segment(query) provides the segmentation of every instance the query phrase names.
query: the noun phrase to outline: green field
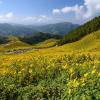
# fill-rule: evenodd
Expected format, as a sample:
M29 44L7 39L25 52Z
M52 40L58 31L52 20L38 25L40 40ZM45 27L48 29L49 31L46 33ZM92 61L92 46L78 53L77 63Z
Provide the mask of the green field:
M13 37L9 37L9 43L0 46L0 52L1 50L0 59L0 100L100 100L100 30L97 31L87 35L80 40L75 42L66 44L62 46L55 46L55 45L58 40L54 39L50 39L35 45L30 45L22 42L17 38ZM14 52L13 50L17 51L21 51L26 50L25 52L17 53L19 52ZM11 52L7 51L12 50Z

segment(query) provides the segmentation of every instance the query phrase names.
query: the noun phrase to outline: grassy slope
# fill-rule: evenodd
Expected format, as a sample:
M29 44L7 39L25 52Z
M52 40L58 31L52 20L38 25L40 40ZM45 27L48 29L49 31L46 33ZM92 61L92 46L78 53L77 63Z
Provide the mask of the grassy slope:
M58 40L56 39L49 39L47 40L46 40L35 45L34 47L39 48L46 48L54 46Z
M30 45L20 41L19 40L18 38L11 36L9 36L9 42L5 44L0 45L0 51L4 51L13 49L24 48L31 46Z
M79 27L68 34L67 33L64 37L61 41L60 40L58 44L61 45L68 43L71 43L77 41L81 39L87 35L98 30L100 30L100 16L96 17L93 19L89 21L81 26L79 26Z
M59 49L63 49L67 51L71 51L75 50L73 51L78 50L94 50L92 51L97 50L97 51L100 50L100 30L95 32L94 32L86 36L80 40L76 42L72 43L66 44L58 48Z
M60 53L64 54L73 52L77 51L75 52L85 52L83 53L88 52L99 52L100 50L100 30L97 31L92 33L86 36L80 40L76 42L72 43L65 44L65 45L53 48L43 49L45 50L40 50L37 52L32 52L35 54L36 53L37 54L41 54L39 55L44 54L48 54L48 51L50 55L53 54L60 54Z
M48 55L48 51L50 53L67 53L75 51L81 51L85 52L87 51L91 51L95 52L96 51L100 51L100 30L97 31L92 33L85 36L85 37L78 41L73 43L69 43L62 46L51 48L45 48L48 47L53 46L56 42L58 40L52 39L50 39L40 43L32 46L27 44L20 41L16 38L15 37L11 37L9 38L10 42L8 44L0 46L0 51L5 50L7 50L17 48L17 49L22 48L28 48L26 47L30 48L31 47L38 48L42 49L40 48L44 48L44 49L34 52L34 49L33 52L34 53L38 54L37 53L41 54L41 53L45 54L47 53Z
M40 56L46 57L50 57L54 58L57 57L59 58L62 54L62 56L66 54L70 55L71 53L71 55L76 54L88 54L99 57L100 55L100 29L99 31L92 33L86 36L80 40L76 42L68 44L66 44L62 46L50 48L46 48L37 50L33 50L25 53L23 54L11 54L7 55L3 54L0 54L0 60L1 62L5 62L4 66L5 65L7 65L7 66L13 62L14 61L22 59L25 60L23 59L28 60L32 58L32 57L36 57L36 58ZM54 40L48 40L39 44L36 45L41 45L42 47L46 44L51 43L49 42L53 43L51 42L55 43L52 41L56 41ZM3 69L4 71L4 68Z
M19 49L32 48L42 49L43 48L48 48L54 46L57 41L57 39L49 39L39 43L35 45L30 45L21 41L17 38L12 36L9 36L9 42L6 44L4 44L0 45L0 51L3 52L1 51L6 51L14 49Z

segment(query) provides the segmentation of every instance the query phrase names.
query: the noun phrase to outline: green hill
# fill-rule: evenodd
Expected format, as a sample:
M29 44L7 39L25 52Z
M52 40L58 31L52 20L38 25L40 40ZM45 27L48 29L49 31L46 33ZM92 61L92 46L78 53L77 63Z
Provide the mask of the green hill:
M99 30L95 32L91 32L93 33L87 35L81 39L77 41L72 43L68 43L62 46L60 46L57 48L55 49L58 51L68 52L68 51L72 52L70 51L79 51L83 50L84 51L100 51L100 30Z
M95 17L95 18L88 22L83 25L82 25L68 34L64 36L64 38L60 41L57 43L60 45L67 43L69 43L74 42L79 40L83 37L87 35L100 29L100 15L99 17Z
M20 41L33 45L34 44L42 42L49 39L61 39L62 37L62 35L57 35L56 33L56 35L48 33L39 32L35 34L30 36L23 37L19 37Z
M12 36L10 36L7 38L8 42L4 44L1 44L0 47L0 52L5 52L9 51L10 52L11 51L12 53L14 49L16 51L21 50L19 51L28 50L26 51L30 50L34 49L32 50L37 49L42 49L49 48L55 46L58 40L58 39L51 38L46 40L45 39L41 41L43 42L37 42L37 43L33 45L33 44L26 43L26 40L25 42L20 40L19 38Z
M0 51L5 51L14 49L25 48L30 46L30 45L21 41L16 37L12 36L10 36L6 39L9 41L5 43L0 45Z
M73 53L76 54L86 53L86 54L88 53L92 55L93 54L100 54L100 30L93 32L92 33L85 36L79 40L75 42L71 43L68 43L61 46L55 46L51 48L45 48L45 44L46 45L50 43L50 40L46 40L45 42L42 42L36 45L38 50L39 47L39 50L35 51L33 49L32 54L37 55L42 55L40 56L45 55L52 55L52 56L56 55L60 55L73 54ZM54 43L56 42L53 42L53 41L53 39L51 43ZM55 41L57 42L59 40Z
M39 43L35 45L34 44L34 48L40 48L38 49L49 48L55 46L58 41L58 39L52 39L54 38L50 39L49 39Z

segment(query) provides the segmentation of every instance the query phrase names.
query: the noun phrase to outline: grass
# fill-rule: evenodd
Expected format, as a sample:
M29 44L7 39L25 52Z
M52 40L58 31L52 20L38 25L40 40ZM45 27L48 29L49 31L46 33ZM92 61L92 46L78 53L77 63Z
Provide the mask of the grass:
M43 41L45 42L41 42L35 45L34 47L39 48L48 48L54 46L57 42L59 40L55 39L49 39L47 40Z
M73 43L62 45L64 46L49 48L45 48L46 45L46 47L54 45L57 40L53 40L53 39L45 41L36 45L32 47L39 47L43 49L32 50L22 54L0 54L0 99L3 100L99 100L100 98L100 87L99 89L100 83L100 35L100 30L98 31L90 34L78 41ZM24 47L22 41L20 46L18 45L17 40L18 42L20 41L15 38L15 39L11 37L12 44L16 40L15 44L6 48L13 48L16 43L17 43L16 47L21 47L19 48L26 47L31 47L30 45L24 44Z
M13 36L9 36L8 40L10 41L6 44L2 44L0 47L0 51L6 51L16 49L29 47L30 45L20 41L19 39Z
M12 50L16 50L23 49L21 50L29 48L38 49L49 48L54 46L58 40L56 39L49 39L34 45L32 45L25 43L21 41L16 37L12 36L9 36L9 42L6 44L4 44L0 45L0 52L2 52Z

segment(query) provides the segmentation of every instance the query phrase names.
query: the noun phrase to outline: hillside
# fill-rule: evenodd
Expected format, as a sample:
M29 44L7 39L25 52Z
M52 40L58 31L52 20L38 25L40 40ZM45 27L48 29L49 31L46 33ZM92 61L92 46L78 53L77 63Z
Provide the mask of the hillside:
M82 25L68 34L64 36L64 37L61 41L60 40L58 44L61 45L67 43L75 42L75 41L79 40L83 37L87 35L100 29L100 16L99 16L97 17L96 17L90 21L86 23L83 25Z
M93 33L87 35L81 39L75 42L66 44L62 46L61 46L58 48L56 49L61 50L63 51L64 49L64 52L73 51L82 51L80 50L85 51L89 51L93 52L100 51L100 30L99 30L95 32L91 32Z
M18 38L11 36L8 37L9 42L0 46L0 65L1 63L0 70L0 84L1 96L2 100L9 98L8 100L15 100L15 97L19 99L23 97L27 100L29 99L32 100L43 100L41 99L51 100L59 97L59 99L58 100L64 99L65 97L65 100L69 100L68 95L72 99L79 99L80 100L89 98L89 100L95 100L91 98L96 98L96 99L100 98L99 94L100 94L99 90L100 78L100 66L99 68L100 62L100 30L93 32L84 36L84 37L79 40L72 43L68 43L63 45L64 46L54 46L54 44L59 40L55 39L46 39L46 40L34 45L30 45L26 43L19 40ZM45 33L38 33L38 38L42 36L43 36L43 38ZM89 94L84 96L83 90L84 91L85 90L86 91L84 92ZM75 96L71 96L72 93ZM93 95L91 93L92 91Z
M100 49L100 30L99 30L95 32L92 32L92 33L85 36L81 39L77 41L72 43L68 43L62 46L59 46L54 48L50 48L50 47L56 46L56 44L59 40L60 39L52 38L51 37L47 39L47 36L41 41L36 43L36 42L33 37L32 42L35 41L35 44L34 45L30 44L25 41L21 41L17 38L12 36L10 36L8 40L10 42L0 45L0 51L14 50L15 48L15 50L18 49L22 49L22 50L26 48L35 48L40 49L40 52L42 52L42 51L48 54L48 52L50 53L54 53L55 51L55 55L57 53L67 53L75 51L87 51L85 52L92 51L90 52L95 51L93 52L98 51L99 53ZM44 48L48 48L48 50L46 49ZM42 35L43 37L43 34ZM40 36L41 38L41 35ZM30 38L29 39L30 41ZM44 50L41 50L42 49ZM33 51L34 53L34 50Z
M0 52L12 50L17 49L22 49L23 47L23 49L28 47L32 47L30 45L21 41L16 37L12 36L8 36L7 41L6 43L0 45Z
M37 32L37 30L33 29L30 28L24 25L20 25L14 24L2 23L4 24L0 24L0 35L3 36L10 36L8 35L21 36L30 35Z
M0 44L0 54L5 53L7 54L12 53L18 53L16 52L23 53L28 51L32 51L33 50L34 52L35 48L37 50L38 49L42 49L54 47L59 39L58 40L56 36L56 38L52 37L54 38L51 37L47 39L46 40L47 37L43 39L43 40L39 42L39 40L36 44L36 41L34 39L33 37L33 41L35 41L34 43L32 44L25 42L27 41L22 41L18 38L14 36L10 36L7 38L7 42L3 44Z
M68 33L70 31L71 31L77 27L78 27L78 25L66 22L62 23L52 24L38 26L32 25L24 25L14 24L10 24L6 23L0 24L0 35L3 36L7 36L11 35L23 37L25 36L29 36L30 34L30 36L36 33L41 32L49 33L56 34L61 34L62 35Z
M37 49L37 50L32 49L30 52L28 48L28 52L18 53L19 51L18 52L13 54L13 53L8 54L0 53L0 65L1 63L0 70L0 84L1 96L2 100L9 98L11 98L7 100L14 100L16 95L18 99L22 97L26 99L26 100L30 99L31 100L43 100L41 99L51 100L59 97L59 99L58 100L65 98L65 100L69 100L68 96L71 97L71 100L78 99L80 100L89 98L89 100L95 100L92 97L97 99L98 100L100 99L99 93L100 94L99 88L100 80L100 34L100 30L97 31L87 35L80 40L79 40L75 42L66 44L62 46L50 48ZM45 41L38 44L36 45L38 46L42 46L53 42L53 44L55 40L50 40L50 39ZM10 41L19 41L19 40L13 37L10 37ZM87 95L84 96L83 90ZM12 45L15 46L16 42ZM71 94L75 95L73 96L69 95ZM19 52L22 52L22 48L21 51ZM92 91L93 95L91 93Z
M66 34L75 29L80 25L76 24L75 24L67 22L61 22L63 23L58 23L45 25L35 27L35 29L36 29L41 32L49 33L56 34L62 34L62 35ZM30 26L33 28L34 28L34 26Z
M52 39L48 39L42 42L40 42L34 45L33 47L38 49L42 49L55 47L55 46L58 41L58 39L50 38Z
M76 53L74 54L81 53L90 53L91 54L96 53L100 54L100 30L99 30L95 32L91 32L93 33L87 35L81 39L77 41L72 43L68 43L64 45L56 47L56 46L52 48L41 49L38 51L33 51L33 55L41 55L39 56L46 55L54 55L52 56L57 55L67 54ZM39 44L38 47L40 45L41 46L42 45L43 47L43 44Z
M35 34L34 34L30 36L20 37L19 36L20 41L27 43L32 45L37 43L42 42L49 39L61 39L62 37L62 35L53 34L40 32Z

